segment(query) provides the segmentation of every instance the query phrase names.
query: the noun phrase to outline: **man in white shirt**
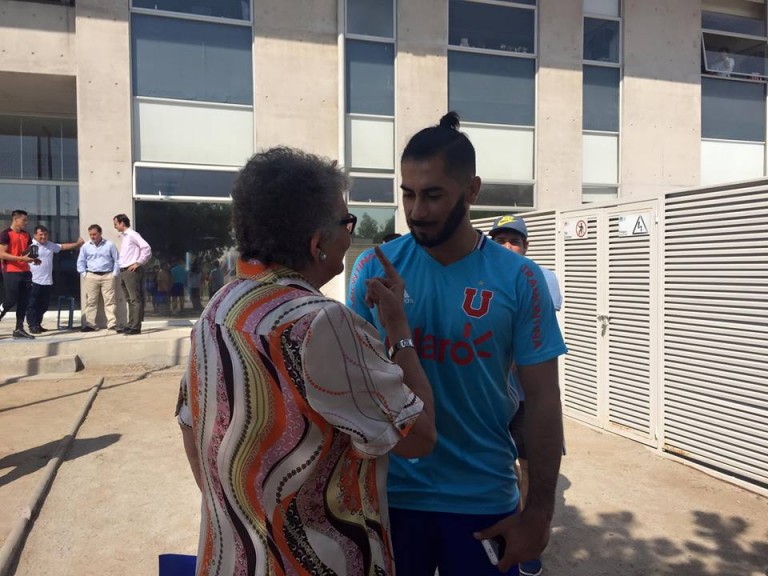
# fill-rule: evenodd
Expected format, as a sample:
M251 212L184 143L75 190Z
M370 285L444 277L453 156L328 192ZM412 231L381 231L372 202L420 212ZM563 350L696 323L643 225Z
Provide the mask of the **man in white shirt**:
M710 66L710 70L716 72L718 76L725 77L730 77L731 74L735 66L735 61L733 57L731 57L727 48L721 48L718 53L718 59L713 62Z
M37 255L38 261L30 264L32 282L26 317L30 334L41 334L48 331L41 325L43 317L49 308L50 295L53 284L52 270L54 254L64 250L76 250L85 243L81 236L76 242L59 244L49 241L49 228L39 224L35 229L32 245L37 246Z
M122 332L127 335L133 335L140 334L144 313L145 296L144 285L144 267L152 256L151 248L138 232L130 228L130 218L124 214L118 214L113 219L114 228L122 235L119 258L120 274L120 284L128 304L128 324Z

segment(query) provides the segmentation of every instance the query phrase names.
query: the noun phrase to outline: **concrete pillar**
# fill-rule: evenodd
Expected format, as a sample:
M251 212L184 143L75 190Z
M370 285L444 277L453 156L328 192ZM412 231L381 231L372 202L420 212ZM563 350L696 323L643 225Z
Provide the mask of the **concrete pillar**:
M337 25L337 0L317 0L309 3L299 0L260 0L253 3L255 35L253 57L255 92L254 103L255 147L258 151L281 143L335 159L339 156L339 69Z
M97 223L104 229L105 237L111 240L117 239L111 223L116 210L133 217L131 135L131 83L129 24L129 0L79 0L77 4L77 81L78 138L81 231L85 236L88 224Z
M80 234L87 239L87 226L95 223L101 225L105 237L119 246L119 239L112 225L112 217L119 212L127 213L133 220L131 134L131 82L129 24L129 0L78 0L76 7L76 30L78 138L80 215ZM118 305L118 321L125 312L124 306ZM141 232L140 222L136 229Z
M397 50L395 68L396 89L395 94L395 177L398 184L400 179L399 159L406 144L413 134L426 127L437 124L441 116L447 112L448 98L447 44L448 32L448 2L444 0L421 0L417 2L397 1ZM400 207L396 217L396 232L407 232L404 213ZM399 205L401 195L396 191L396 197Z
M582 0L539 0L538 5L539 31L536 130L536 176L537 184L536 209L545 210L575 206L581 203L582 173L582 28L580 24L583 14Z
M700 59L701 5L700 0L677 0L673 2L649 2L645 0L624 0L624 75L622 88L621 155L621 199L640 197L672 189L697 185L700 178L701 116Z
M253 3L255 35L253 57L255 91L254 96L255 150L261 150L281 143L334 159L339 159L339 116L342 112L339 97L338 14L337 0L319 0L309 3L298 0L261 0ZM344 300L344 276L340 274L323 287L324 294Z

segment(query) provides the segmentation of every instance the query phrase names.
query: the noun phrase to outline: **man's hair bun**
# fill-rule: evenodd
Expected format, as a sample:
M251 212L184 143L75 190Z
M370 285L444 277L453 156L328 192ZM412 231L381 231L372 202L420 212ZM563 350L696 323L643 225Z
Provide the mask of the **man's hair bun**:
M442 128L446 128L459 131L460 127L460 118L457 112L453 111L450 111L441 118L438 125Z

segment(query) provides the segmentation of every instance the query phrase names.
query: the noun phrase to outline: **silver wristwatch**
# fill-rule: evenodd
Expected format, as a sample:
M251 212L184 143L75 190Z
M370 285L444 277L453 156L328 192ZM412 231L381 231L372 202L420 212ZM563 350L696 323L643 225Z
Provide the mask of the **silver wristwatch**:
M392 345L389 349L388 353L391 360L394 359L395 355L401 350L405 348L415 348L414 341L410 338L398 340L394 345Z

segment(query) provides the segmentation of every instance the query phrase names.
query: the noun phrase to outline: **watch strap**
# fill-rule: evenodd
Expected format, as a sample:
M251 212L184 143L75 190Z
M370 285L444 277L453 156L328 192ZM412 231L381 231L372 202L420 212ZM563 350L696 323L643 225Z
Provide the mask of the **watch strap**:
M407 339L402 339L394 343L389 349L388 353L390 359L394 359L395 355L401 350L405 348L416 348L412 338L405 338Z

